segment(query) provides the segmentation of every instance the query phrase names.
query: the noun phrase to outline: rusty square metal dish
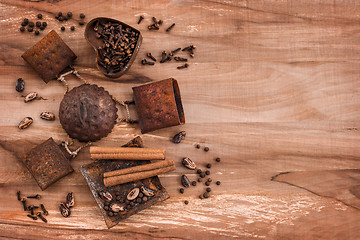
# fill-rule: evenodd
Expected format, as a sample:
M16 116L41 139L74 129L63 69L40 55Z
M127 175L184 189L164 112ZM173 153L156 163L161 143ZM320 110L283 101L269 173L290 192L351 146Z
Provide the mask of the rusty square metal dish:
M99 160L81 167L81 171L86 180L93 195L104 217L105 222L108 228L114 227L116 225L121 221L140 211L169 198L169 195L163 186L162 186L158 177L153 177L137 181L109 187L105 187L103 183L103 173L105 172L117 170L143 164L149 163L151 161L139 161ZM136 203L134 207L126 210L117 216L108 216L104 207L104 201L99 197L99 192L104 191L109 191L115 198L115 192L120 192L120 202L125 202L127 195L133 188L144 186L155 190L155 196L150 197L148 201L140 203ZM142 147L142 142L139 137L122 146L133 147Z
M34 70L38 73L45 83L48 83L51 79L56 79L59 75L66 67L70 66L77 57L75 54L68 46L60 37L55 30L54 29L30 49L25 52L22 56L23 59L31 65Z
M70 162L65 156L58 145L54 141L51 137L49 139L34 148L25 154L23 161L25 165L33 176L41 189L44 190L53 183L72 172L73 172L73 168L71 167Z
M168 79L159 81L143 85L137 87L133 87L134 99L139 120L139 124L142 133L145 133L159 129L179 125L185 123L185 117L181 100L180 92L177 80L170 78Z

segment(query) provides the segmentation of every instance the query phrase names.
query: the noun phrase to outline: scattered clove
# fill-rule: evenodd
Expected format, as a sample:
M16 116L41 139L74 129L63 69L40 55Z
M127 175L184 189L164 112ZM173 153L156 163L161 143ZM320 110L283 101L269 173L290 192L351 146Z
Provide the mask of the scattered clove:
M138 23L136 24L140 24L144 18L142 15L139 17Z
M21 129L25 129L30 126L33 122L33 119L30 117L26 117L19 123L18 128Z
M188 68L189 65L187 63L181 66L178 66L177 69L181 69Z
M153 65L156 63L152 62L148 62L146 59L142 59L144 60L141 60L142 65Z
M32 213L32 215L28 214L27 216L32 219L35 220L37 220L37 217L35 215L34 217Z
M155 56L154 58L150 52L148 52L147 54L147 58L148 57L154 61L156 62L157 60L156 61Z
M40 212L39 211L36 215L44 222L47 223L47 220L44 218Z
M43 204L40 204L40 206L42 210L44 215L48 215L48 212L45 208Z
M27 196L27 198L41 199L40 198L42 197L38 194L30 196Z
M59 207L60 213L61 213L63 217L69 217L71 214L70 207L66 204L68 203L61 203Z
M17 191L17 197L18 201L21 201L21 192L19 191Z
M166 29L166 32L169 32L175 25L175 23L174 23Z
M175 62L176 61L180 61L185 62L188 60L186 58L178 57L174 57Z

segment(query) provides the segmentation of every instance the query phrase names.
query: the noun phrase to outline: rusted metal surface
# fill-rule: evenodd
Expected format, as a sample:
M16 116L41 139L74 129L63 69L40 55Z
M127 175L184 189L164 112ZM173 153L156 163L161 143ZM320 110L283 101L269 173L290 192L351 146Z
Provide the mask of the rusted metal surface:
M60 37L55 30L50 31L46 36L30 49L25 52L21 57L32 66L36 72L40 75L44 82L48 83L51 79L56 79L61 72L67 67L71 65L72 63L77 57L75 54Z
M84 84L74 88L66 94L60 104L59 115L60 122L63 127L69 136L83 142L96 141L108 135L112 130L115 124L117 117L117 108L110 94L101 87L96 85Z
M159 129L179 125L185 123L185 118L181 100L180 91L176 80L172 78L139 86L133 88L134 97L136 109L138 115L140 128L142 133L145 133Z
M70 164L69 160L65 157L63 153L59 147L51 137L49 139L34 148L27 153L24 158L23 161L25 165L33 176L42 190L44 190L53 183L70 173L74 171Z
M170 197L165 188L162 186L158 177L153 177L137 181L109 187L105 187L103 183L103 173L105 172L112 171L135 166L149 163L151 161L140 161L98 160L93 163L83 166L80 169L87 182L92 193L104 217L105 222L108 228L114 227L116 225L121 221L129 217L142 210L162 201L164 201ZM104 208L104 201L99 197L99 192L104 191L109 191L114 197L118 190L121 194L120 202L125 201L128 193L135 187L141 188L139 187L144 186L156 190L154 196L150 197L148 201L136 204L133 208L127 209L121 214L117 216L110 217L106 214L106 210ZM137 137L122 147L130 147L134 141L139 142L139 138L142 144L141 138ZM140 145L136 147L144 147Z
M122 22L115 19L100 17L101 18L96 18L91 20L87 25L85 31L85 37L90 44L94 49L97 55L96 59L95 60L97 68L107 77L112 78L118 78L126 73L129 69L133 63L136 57L141 45L142 41L142 37L141 32L127 24ZM135 32L139 34L136 44L129 62L127 63L121 71L114 73L110 73L112 72L107 73L106 69L101 66L97 63L100 58L98 50L97 52L98 47L102 46L104 44L101 39L97 38L96 39L94 28L97 21L99 21L104 24L108 22L115 23L122 25L123 28L129 28L133 30Z

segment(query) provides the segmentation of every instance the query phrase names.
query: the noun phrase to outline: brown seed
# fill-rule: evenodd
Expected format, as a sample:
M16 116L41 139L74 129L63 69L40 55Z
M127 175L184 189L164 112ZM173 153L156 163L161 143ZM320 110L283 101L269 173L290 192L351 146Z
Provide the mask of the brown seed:
M186 175L182 175L181 180L182 185L186 188L188 188L190 186L190 182Z
M104 206L104 210L107 210L105 211L109 210L109 206Z
M221 160L218 156L215 160L216 162L220 162Z
M137 203L141 203L142 201L142 199L141 198L137 198L136 201Z
M142 198L144 195L144 194L140 192L138 196L138 197Z
M35 99L38 95L36 92L33 92L29 93L26 97L25 95L24 102L26 103L31 101Z
M210 186L210 182L206 181L205 184L206 186Z
M208 168L211 168L212 165L209 163L205 166Z
M68 207L67 203L61 203L59 207L60 213L61 213L63 217L68 217L72 214L71 213L69 206Z
M204 198L202 194L198 197L201 199L203 199Z
M207 192L211 192L211 188L209 187L207 188L206 189Z
M108 210L107 215L111 217L114 216L114 213L110 211L109 212Z
M135 206L135 202L131 201L133 202L130 202L130 205L131 207Z
M43 112L40 114L40 118L46 120L50 121L54 121L55 119L55 115L53 113L49 112Z
M194 146L198 149L200 149L201 146L198 144Z
M222 182L218 181L217 180L216 185L220 185L221 183Z
M177 144L181 142L185 137L186 136L186 132L184 131L182 131L178 133L173 137L173 142Z
M80 18L83 19L85 18L85 14L84 13L80 13Z
M184 202L185 205L188 205L189 203L188 199L187 201L186 199Z
M202 172L202 170L201 169L197 169L197 174L201 174Z
M201 174L200 172L200 177L203 178L205 178L206 175L203 171Z
M188 168L193 170L196 169L196 165L190 158L186 157L184 159L183 157L182 163L184 166Z
M207 179L208 182L212 182L212 179L210 178Z
M128 201L129 200L132 200L136 198L139 194L140 191L139 188L135 188L131 190L127 196Z
M71 193L68 193L66 199L66 203L70 208L74 206L75 202L75 198L74 197L73 192L69 192Z
M209 170L206 170L205 173L206 175L210 175L211 174Z
M206 191L203 195L204 198L209 198L210 196L211 195L207 192Z
M192 181L191 185L192 183L192 186L196 186L197 184L197 182L196 181Z
M180 188L179 191L182 195L184 192L184 188Z
M198 182L202 182L202 178L198 178L197 182L198 180Z
M21 129L25 129L30 126L33 122L33 119L30 117L26 117L19 123L18 128Z
M204 147L204 151L207 152L209 151L209 147Z

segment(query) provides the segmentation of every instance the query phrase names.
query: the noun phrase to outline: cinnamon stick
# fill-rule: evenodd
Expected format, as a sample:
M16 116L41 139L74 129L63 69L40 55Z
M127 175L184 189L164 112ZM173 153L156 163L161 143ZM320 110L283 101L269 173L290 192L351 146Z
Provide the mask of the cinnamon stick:
M90 149L90 155L91 159L110 159L133 160L161 160L165 159L165 149L159 148L139 148L117 147L103 147L91 146Z
M174 161L172 159L168 159L166 160L148 164L141 165L113 171L105 172L104 174L104 178L116 176L121 175L129 174L133 173L146 171L153 170L160 168L168 167L169 166L174 165Z
M139 172L128 174L110 177L104 178L104 183L105 187L107 187L125 183L139 180L155 176L171 171L175 170L175 164L170 166L156 169L147 171Z

